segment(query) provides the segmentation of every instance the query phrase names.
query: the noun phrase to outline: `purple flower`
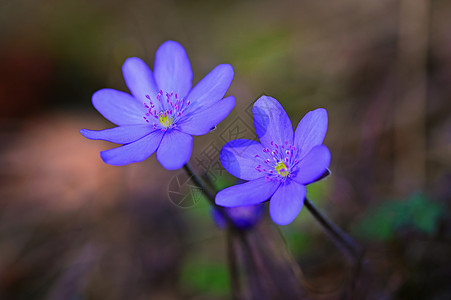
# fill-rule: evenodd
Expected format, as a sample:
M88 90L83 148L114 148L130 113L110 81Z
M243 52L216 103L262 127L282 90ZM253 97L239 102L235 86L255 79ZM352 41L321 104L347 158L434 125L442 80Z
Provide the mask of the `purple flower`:
M229 217L234 226L239 229L244 230L249 229L256 225L263 215L264 210L265 206L262 204L258 204L256 205L245 206L233 207L226 207L225 212ZM225 229L227 225L227 221L217 208L212 208L212 216L215 223L220 229Z
M233 68L227 64L218 65L192 89L192 71L190 63L184 48L178 43L173 41L167 41L159 47L156 53L153 73L141 59L133 57L126 60L122 68L124 79L132 95L112 89L102 89L93 94L92 101L94 107L107 119L118 126L113 128L97 131L82 129L81 134L87 138L95 140L103 140L124 145L100 153L104 162L113 165L124 165L145 160L156 151L156 158L164 168L171 170L180 168L189 160L192 149L192 135L203 135L207 133L226 117L235 105L235 99L232 95L223 99L231 83L234 75Z
M223 166L231 174L248 182L227 188L218 193L215 200L218 205L229 207L251 205L263 202L271 198L269 204L270 215L274 222L280 225L285 225L291 223L301 210L306 194L306 185L322 178L327 174L330 161L330 153L327 147L322 145L327 129L328 119L326 110L321 108L311 111L305 115L294 132L291 122L282 106L276 99L267 96L263 96L256 101L253 107L254 124L257 135L261 143L251 140L239 139L228 142L221 150L220 157Z

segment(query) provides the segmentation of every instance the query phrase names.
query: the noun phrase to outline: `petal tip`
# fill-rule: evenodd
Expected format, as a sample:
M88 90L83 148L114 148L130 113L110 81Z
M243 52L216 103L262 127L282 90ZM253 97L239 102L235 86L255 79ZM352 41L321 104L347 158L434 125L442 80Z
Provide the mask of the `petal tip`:
M156 156L157 160L161 165L161 166L167 170L176 170L182 168L189 160L189 156L187 160L185 158L183 161L179 161L177 162L173 160L170 160L165 157L162 157L160 152L157 151L157 155Z
M226 207L234 207L237 205L231 205L229 200L228 202L227 200L227 196L224 196L224 194L227 189L227 188L218 192L215 197L215 204L219 206Z
M122 71L124 75L125 76L129 70L133 70L133 65L142 64L147 65L143 60L137 57L128 57L124 62L122 66Z
M256 106L260 106L264 104L264 103L277 101L276 99L270 96L264 95L261 96L261 97L256 100L253 106L255 107Z
M89 138L89 130L85 129L80 129L79 131L82 136L86 138Z
M114 157L110 155L110 154L109 150L104 150L106 151L101 151L100 154L101 159L105 162L104 163L112 165L118 166L121 164L118 164L114 163Z
M232 96L229 96L223 99L222 101L227 100L225 101L229 101L231 106L232 106L232 110L235 107L236 103L236 99L235 97L231 95Z
M292 219L282 220L278 220L273 217L271 217L275 224L276 223L277 225L284 226L291 224L297 216L296 217Z
M322 152L323 150L327 161L327 166L326 170L329 167L331 159L331 155L330 151L327 146L323 145L320 145L322 149Z
M157 51L161 49L173 48L177 48L184 51L185 53L185 50L183 46L178 42L173 40L168 40L161 44Z
M124 62L123 66L130 63L139 62L143 62L143 60L137 57L130 57L128 58L124 61Z
M109 93L120 92L113 89L107 88L102 88L104 89L97 90L97 91L93 93L91 98L93 106L97 109L98 105L105 99L105 94L111 94Z
M319 113L326 114L327 116L327 110L324 108L318 108L312 111L314 112L318 112Z
M270 216L274 223L275 223L278 225L285 226L291 224L296 218L299 214L299 212L295 214L287 214L289 213L284 214L280 214L280 211L276 213L272 208L270 202L270 208L269 210Z
M100 156L104 163L115 166L123 166L131 163L140 162L138 161L127 161L120 157L116 154L112 154L110 151L118 148L112 148L114 149L105 150L100 152Z
M223 69L224 72L228 74L233 78L234 74L234 70L232 65L228 64L221 64L217 66L222 69Z
M318 122L322 122L327 125L328 121L328 114L326 109L324 108L318 108L310 112L309 113L313 115L313 116L317 121Z
M217 193L215 197L215 204L221 206L223 206L222 199L219 198L221 197L218 197L221 191Z
M171 164L164 161L158 159L158 155L157 154L157 159L158 161L165 169L170 171L179 169L183 167L187 162L185 162L178 164Z

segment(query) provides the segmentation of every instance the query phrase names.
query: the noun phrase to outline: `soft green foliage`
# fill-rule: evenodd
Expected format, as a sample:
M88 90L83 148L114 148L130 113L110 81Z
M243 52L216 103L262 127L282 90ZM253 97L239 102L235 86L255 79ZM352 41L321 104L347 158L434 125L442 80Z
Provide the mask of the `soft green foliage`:
M330 176L327 178L317 182L308 185L307 188L307 197L317 205L322 203L324 199L328 199L329 197L331 184L334 182Z
M307 252L311 249L311 245L313 244L313 238L301 231L297 227L289 226L281 228L286 242L290 250L295 256L299 256Z
M409 227L420 232L431 234L435 231L439 220L443 213L442 207L438 204L429 200L425 195L419 194L415 194L403 201L395 200L385 202L377 208L366 213L361 221L355 227L355 233L366 238L378 240L388 240L394 237L397 230L404 227Z
M217 190L221 190L227 187L229 187L237 183L237 181L234 177L226 175L222 175L220 176L218 175L213 183L215 187Z
M195 259L188 260L183 267L181 275L181 281L182 285L192 290L200 293L213 295L216 296L225 296L229 294L230 287L228 271L226 266L221 263Z
M243 73L248 72L254 73L257 71L270 69L277 73L281 68L278 68L283 60L289 55L291 41L286 29L278 29L274 28L273 30L268 30L258 33L250 40L247 35L240 43L235 43L231 45L230 53L232 53L232 59L235 63L235 67Z

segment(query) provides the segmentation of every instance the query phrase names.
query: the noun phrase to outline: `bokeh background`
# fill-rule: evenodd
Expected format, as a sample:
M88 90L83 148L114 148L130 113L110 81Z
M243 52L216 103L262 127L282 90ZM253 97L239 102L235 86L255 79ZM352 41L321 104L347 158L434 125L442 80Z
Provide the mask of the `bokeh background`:
M169 39L181 42L192 62L195 83L219 63L231 63L235 68L235 79L228 93L237 97L237 108L215 131L196 139L191 162L198 171L209 173L220 188L234 181L218 168L204 168L218 165L209 155L233 135L253 136L249 105L264 93L280 100L295 125L308 110L323 107L329 111L329 128L325 143L332 152L331 177L308 188L309 198L335 222L367 248L360 281L366 299L451 299L451 243L450 201L451 193L451 2L446 0L232 1L151 1L19 0L0 3L0 299L226 299L230 297L223 232L214 226L207 203L192 197L182 203L170 199L169 192L190 193L188 186L172 188L168 185L183 171L167 171L158 164L154 156L142 163L119 167L103 164L98 153L115 145L84 139L77 131L82 128L101 129L112 126L92 108L90 97L96 90L106 87L127 91L120 67L127 57L139 56L152 67L154 54L159 45ZM339 299L350 268L344 257L304 208L294 223L280 228L288 248L299 265L312 299ZM263 223L271 224L266 212Z

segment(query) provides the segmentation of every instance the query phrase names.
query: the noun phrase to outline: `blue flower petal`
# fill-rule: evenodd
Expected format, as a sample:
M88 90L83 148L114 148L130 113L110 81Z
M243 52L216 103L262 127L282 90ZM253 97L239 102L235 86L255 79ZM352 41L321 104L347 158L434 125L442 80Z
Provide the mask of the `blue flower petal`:
M192 150L192 143L193 139L191 135L181 132L177 130L170 130L165 133L162 141L160 146L157 152L157 159L163 167L169 170L173 170L178 169L184 166L189 160Z
M280 183L277 181L269 181L264 178L261 178L244 183L232 186L218 192L215 198L215 203L221 206L230 207L250 205L260 203L267 200L271 197L278 187Z
M229 217L235 227L241 230L246 230L250 229L255 225L256 225L263 215L265 208L265 204L259 204L255 205L234 207L228 207L223 210ZM228 223L221 212L217 208L213 208L211 212L213 220L218 228L223 229L227 227Z
M253 180L265 176L265 173L259 172L255 169L259 164L263 164L261 159L254 157L257 155L266 159L266 153L264 153L261 144L255 141L243 139L237 139L229 142L223 147L220 153L220 159L223 166L229 173L238 178L245 180Z
M136 57L132 57L127 59L124 63L122 69L124 78L127 86L135 98L138 100L139 104L143 105L143 103L149 103L149 101L146 97L147 94L152 100L155 105L159 105L156 96L159 90L156 83L153 75L151 71L144 61Z
M269 209L270 215L273 221L277 224L282 225L286 225L292 222L296 217L299 213L303 205L306 194L306 188L305 186L292 181L287 181L281 185L271 198L269 204Z
M172 41L167 41L160 46L156 53L154 67L154 75L158 86L164 93L172 91L177 94L179 98L186 96L192 87L192 82L193 74L189 60L184 48L179 43Z
M287 114L279 102L274 98L267 96L261 96L255 103L253 107L254 124L256 133L259 138L262 145L266 147L270 145L272 141L277 144L282 145L287 141L289 144L293 144L293 128L290 120Z
M211 106L216 102L223 98L230 86L234 76L234 71L231 65L226 64L222 64L217 66L198 83L196 85L190 92L187 97L187 98L191 103L187 110L189 112L198 110L202 110Z
M83 129L79 132L85 137L89 139L96 140L103 140L115 143L122 144L127 144L135 141L154 131L153 126L145 125L136 125L132 126L120 126L108 129L102 130L91 130Z
M297 182L301 184L307 184L312 182L318 179L326 172L328 167L330 163L331 155L327 147L323 145L319 145L314 147L308 154L303 157L296 167L296 170L293 179Z
M117 166L120 166L136 162L140 162L146 159L155 152L159 145L163 136L163 134L160 130L156 130L143 138L136 141L132 143L124 145L120 147L100 152L102 158L105 163Z
M111 89L103 89L93 93L92 100L93 106L108 120L117 125L132 125L147 124L143 118L146 112L144 106L139 104L131 95L123 92Z
M322 108L318 108L318 109L308 112L301 120L296 128L294 142L299 154L298 159L303 157L309 153L312 148L318 145L322 144L326 134L328 125L328 118L327 111Z
M204 135L210 131L218 124L228 116L231 110L235 107L236 101L233 96L229 96L212 105L212 106L199 112L195 111L185 119L182 119L177 125L180 131L194 135Z

